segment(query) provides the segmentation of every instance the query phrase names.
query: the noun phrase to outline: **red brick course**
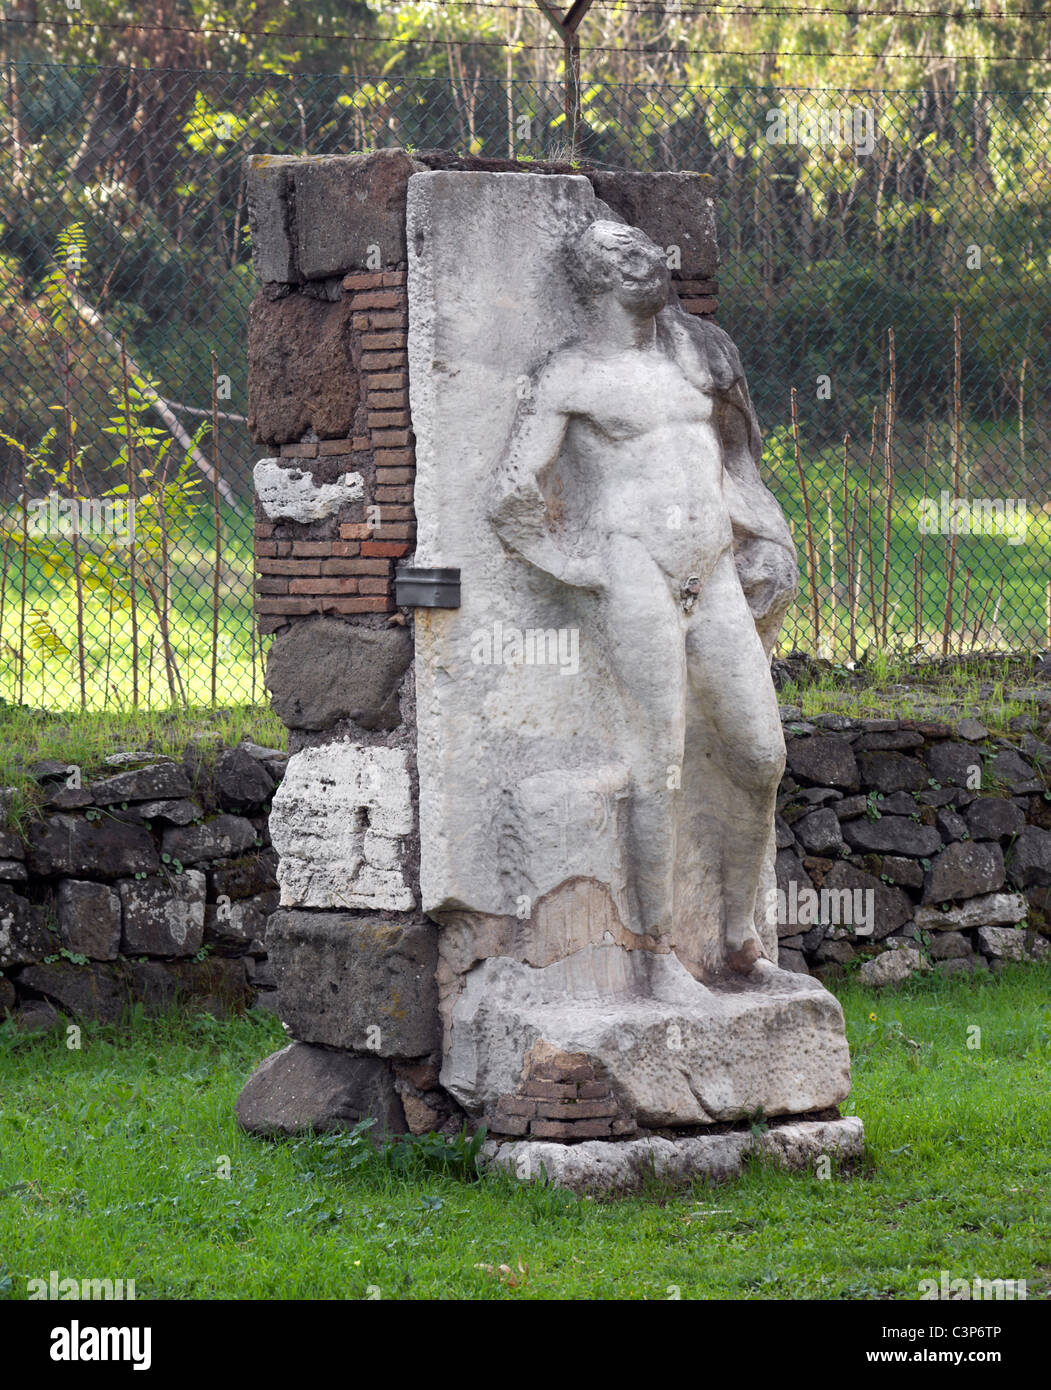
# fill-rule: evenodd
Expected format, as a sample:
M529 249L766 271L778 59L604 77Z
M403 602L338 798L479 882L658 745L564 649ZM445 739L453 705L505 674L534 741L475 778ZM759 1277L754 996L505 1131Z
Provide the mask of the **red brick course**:
M256 608L260 632L276 632L289 620L325 612L351 616L393 611L393 578L396 562L412 554L416 532L414 512L415 450L409 406L407 270L400 267L351 273L343 277L361 396L352 437L285 444L271 450L287 461L347 458L365 480L364 521L334 518L328 527L317 522L308 528L289 521L256 520ZM584 1112L583 1105L609 1106L609 1093L585 1058L560 1068L538 1060L515 1104L573 1102L575 1119L523 1110L501 1110L501 1133L526 1133L530 1125L546 1127L543 1138L585 1137L584 1127L607 1127L603 1133L631 1132L631 1118L610 1119L616 1111ZM716 309L716 280L672 277L681 307L689 313L710 317Z

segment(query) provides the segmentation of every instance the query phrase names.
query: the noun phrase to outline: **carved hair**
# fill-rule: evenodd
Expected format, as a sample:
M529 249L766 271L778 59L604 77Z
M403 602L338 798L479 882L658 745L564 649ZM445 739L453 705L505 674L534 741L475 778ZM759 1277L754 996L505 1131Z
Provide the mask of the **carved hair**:
M566 240L563 247L563 264L571 287L578 300L585 305L590 305L606 291L612 282L612 272L605 257L606 248L598 243L596 233L599 228L611 226L621 227L627 224L613 223L601 220L590 223L580 232Z

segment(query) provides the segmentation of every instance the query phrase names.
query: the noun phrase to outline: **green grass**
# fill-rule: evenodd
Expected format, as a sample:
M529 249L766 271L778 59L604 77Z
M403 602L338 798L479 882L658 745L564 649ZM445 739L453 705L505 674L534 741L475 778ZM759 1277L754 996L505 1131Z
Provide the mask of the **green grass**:
M1021 714L1036 719L1038 726L1048 718L1032 700L1021 700L1015 695L1043 684L1030 675L1031 666L1003 655L953 661L951 666L937 666L926 659L883 652L874 654L851 670L841 666L827 666L802 683L787 681L778 692L779 705L801 708L804 718L823 713L838 713L851 717L907 718L924 716L939 717L939 711L956 710L981 720L993 735L1020 737L1010 729L1010 721Z
M82 1051L68 1050L62 1035L22 1040L0 1029L0 1286L23 1298L28 1277L134 1278L139 1298L304 1298L603 1299L728 1298L916 1299L923 1278L1025 1278L1030 1297L1048 1297L1051 1286L1051 1227L1045 1189L1051 1154L1051 1120L1046 1101L1051 1070L1051 970L1017 966L990 980L920 980L898 993L878 995L850 983L840 986L854 1061L855 1090L844 1108L865 1118L868 1154L859 1170L827 1180L756 1166L731 1185L597 1202L495 1176L468 1183L417 1158L402 1163L365 1153L355 1141L261 1142L238 1132L232 1111L239 1089L256 1062L286 1040L274 1019L259 1013L231 1023L200 1017L84 1030ZM981 1048L967 1047L978 1026ZM228 1158L230 1178L216 1175Z
M888 643L881 640L884 505L886 493L880 455L873 461L871 545L869 541L867 439L853 442L847 490L857 496L854 548L856 645L858 653L882 646L940 654L947 593L946 563L950 537L920 532L924 496L939 506L941 490L953 487L947 440L935 437L925 493L923 485L923 440L899 427L895 456L895 488L891 506ZM1016 526L1013 534L957 535L950 652L969 651L976 626L984 608L975 649L1040 648L1050 643L1047 587L1051 569L1051 506L1035 477L1005 463L1017 448L1008 429L979 423L964 428L964 467L961 495L967 499L1018 499L1027 502L1025 527ZM843 447L820 448L803 440L801 447L813 532L819 600L819 637L815 644L806 556L806 518L790 430L783 425L770 431L764 443L762 472L793 528L801 574L799 593L787 615L779 643L781 655L797 647L828 657L847 655L849 648L849 592L846 583L847 508L843 499ZM833 597L831 549L834 555L835 603Z
M8 548L0 637L0 697L11 702L52 709L72 709L80 704L76 592L71 578L45 572L45 566L31 558L26 567L26 597L23 611L20 558L14 541ZM211 702L214 536L210 511L202 505L198 515L172 531L169 635L187 704L200 706ZM222 508L222 557L219 588L217 699L224 704L253 703L263 698L264 647L253 633L253 526L251 513ZM86 590L84 615L86 707L131 710L133 697L131 616L128 608L110 610L105 599ZM139 705L161 709L171 703L159 624L146 592L139 592ZM71 562L71 541L59 538L53 543L57 559Z
M122 713L95 711L78 712L57 716L15 706L0 706L0 788L15 788L8 820L21 822L40 807L43 793L29 770L35 763L50 759L81 767L83 780L103 772L105 757L119 749L144 750L181 759L191 738L215 732L222 746L233 746L246 738L267 747L287 748L287 730L268 705L237 706L227 709L136 710Z

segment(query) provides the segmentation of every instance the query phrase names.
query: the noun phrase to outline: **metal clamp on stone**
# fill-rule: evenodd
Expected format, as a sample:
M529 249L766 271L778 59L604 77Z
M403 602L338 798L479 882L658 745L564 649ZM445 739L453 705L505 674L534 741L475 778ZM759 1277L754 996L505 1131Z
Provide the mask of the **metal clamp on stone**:
M461 573L459 568L422 568L402 567L397 570L395 576L395 602L398 607L460 608L460 579Z

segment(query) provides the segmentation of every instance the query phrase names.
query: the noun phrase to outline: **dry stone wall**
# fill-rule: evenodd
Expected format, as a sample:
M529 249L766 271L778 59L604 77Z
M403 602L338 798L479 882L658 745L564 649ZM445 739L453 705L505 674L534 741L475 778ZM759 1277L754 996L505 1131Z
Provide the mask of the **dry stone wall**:
M996 970L1006 961L1048 960L1051 931L1051 743L1036 734L1051 711L1051 683L1016 692L1033 711L1018 718L1014 737L995 737L974 717L945 723L929 719L852 719L828 713L804 721L798 709L782 706L788 765L778 801L775 913L781 966L833 978L850 966L867 983L878 986L901 982L914 973L960 974Z
M75 765L50 760L28 770L40 786L41 812L22 827L0 829L0 1015L11 1014L17 1026L28 1031L57 1027L61 1018L117 1022L129 1005L139 1004L152 1013L183 1005L225 1014L268 1001L270 989L263 938L268 920L278 904L277 859L268 831L270 803L288 760L285 752L248 743L225 749L196 743L180 759L127 750L110 755L105 773L91 779Z

